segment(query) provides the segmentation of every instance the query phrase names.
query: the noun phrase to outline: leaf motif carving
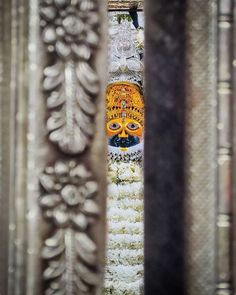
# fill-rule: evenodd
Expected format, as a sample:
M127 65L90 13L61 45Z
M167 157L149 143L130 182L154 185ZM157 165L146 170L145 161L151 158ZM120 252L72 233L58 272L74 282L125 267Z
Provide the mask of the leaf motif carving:
M93 135L94 129L93 117L96 111L96 107L92 96L98 92L98 82L95 74L91 68L84 62L80 65L78 65L73 61L68 61L63 66L59 65L54 65L45 69L44 89L48 94L48 100L47 105L52 110L47 122L47 128L50 134L49 136L50 140L58 144L62 151L73 154L82 153L89 144ZM82 73L78 70L75 69L80 67Z
M99 41L99 27L100 19L97 0L40 0L41 35L47 54L47 63L44 69L44 74L42 86L45 94L48 113L46 124L49 140L57 145L60 151L69 155L77 155L83 153L90 146L94 132L94 117L96 113L96 100L100 87L97 74L94 65L94 59ZM97 247L88 234L91 226L99 214L99 208L94 200L96 196L98 188L97 182L93 179L92 174L83 164L79 164L75 161L62 162L57 160L55 165L46 167L44 171L39 177L43 193L40 197L39 203L42 209L43 215L51 227L51 236L45 240L41 255L46 265L42 276L47 283L43 294L50 295L55 294L59 295L94 294L95 287L101 281L97 263Z
M46 295L54 290L56 284L61 291L63 290L63 294L73 295L77 294L81 291L91 292L92 288L100 283L101 277L100 273L96 269L97 261L96 248L86 248L76 240L76 232L71 228L65 228L57 245L45 243L42 254L43 259L49 260L48 266L45 270L43 275L45 279L50 282ZM58 235L58 231L62 231L59 229L51 239Z
M99 16L96 0L67 1L57 0L51 1L41 0L42 36L46 49L51 57L53 53L53 64L45 67L44 73L43 88L47 96L47 106L50 112L47 122L47 128L49 132L49 138L52 142L56 143L63 152L70 154L77 154L81 153L90 145L94 130L94 116L96 112L96 105L95 101L99 91L99 87L98 76L93 65L93 57L99 42L98 26L99 22Z

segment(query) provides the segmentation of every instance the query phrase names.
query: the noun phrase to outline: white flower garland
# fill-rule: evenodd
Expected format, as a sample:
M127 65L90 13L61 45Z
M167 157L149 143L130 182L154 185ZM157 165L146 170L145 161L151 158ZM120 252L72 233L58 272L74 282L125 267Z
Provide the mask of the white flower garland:
M111 183L120 184L124 184L136 182L141 182L142 180L142 169L141 165L134 162L129 163L119 162L110 161L108 165L108 178Z
M142 167L141 162L132 162L128 163L112 161L110 160L108 164L108 178L109 182L108 189L108 207L107 211L108 227L107 262L105 277L105 295L138 295L143 294L143 190Z

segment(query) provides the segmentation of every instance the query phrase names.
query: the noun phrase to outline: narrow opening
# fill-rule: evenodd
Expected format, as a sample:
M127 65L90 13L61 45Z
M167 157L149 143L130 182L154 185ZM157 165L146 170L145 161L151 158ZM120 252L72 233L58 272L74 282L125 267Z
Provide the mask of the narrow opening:
M107 217L108 230L105 281L105 295L111 294L116 295L120 294L133 295L143 294L143 217L143 153L144 119L143 74L144 34L144 18L142 1L137 1L131 5L131 1L109 1L108 7L109 49L109 77L106 94L106 124L108 148L108 184Z

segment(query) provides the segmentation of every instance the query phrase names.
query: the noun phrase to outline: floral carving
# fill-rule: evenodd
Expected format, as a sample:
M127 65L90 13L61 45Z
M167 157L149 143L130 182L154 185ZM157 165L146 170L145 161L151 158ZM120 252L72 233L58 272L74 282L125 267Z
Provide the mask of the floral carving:
M97 191L97 183L93 180L90 172L82 164L78 164L74 161L64 162L58 162L53 166L47 167L40 177L40 182L44 190L44 194L40 197L40 202L45 218L50 220L54 227L54 231L51 237L45 240L44 246L42 250L42 256L48 263L43 275L44 279L48 281L46 294L81 294L91 294L91 289L100 283L100 275L97 269L96 245L87 234L89 227L94 221L99 213L99 208L93 199L96 195Z
M92 54L93 48L97 47L99 40L97 29L99 23L99 19L97 11L97 3L93 0L74 0L76 1L58 0L50 1L44 0L42 2L40 11L42 19L41 23L42 29L43 27L42 34L43 40L47 46L47 50L50 52L56 51L55 52L64 59L71 58L89 60Z
M98 76L93 65L95 55L99 40L99 17L97 0L40 0L41 34L47 54L47 64L44 69L43 88L47 98L47 107L49 111L47 122L47 128L50 140L58 145L60 150L68 155L76 155L82 153L90 145L94 132L94 116L96 112L96 101L99 91L99 85ZM45 240L42 252L42 258L46 260L47 266L43 274L46 283L45 294L62 294L66 295L79 294L93 294L101 279L97 263L97 246L88 234L91 225L99 215L99 208L94 200L98 187L89 170L84 165L73 160L65 162L58 161L52 166L46 167L44 171L40 176L40 181L43 191L40 200L43 215L52 227L52 235Z
M83 152L90 142L93 134L93 117L96 111L95 103L95 99L99 91L99 86L98 77L93 65L93 59L99 40L98 27L99 29L99 15L96 0L42 0L40 10L41 16L42 38L49 56L53 55L52 63L45 68L44 75L43 87L47 95L47 104L48 108L51 112L47 122L47 126L50 140L58 144L61 150L67 153L75 154Z

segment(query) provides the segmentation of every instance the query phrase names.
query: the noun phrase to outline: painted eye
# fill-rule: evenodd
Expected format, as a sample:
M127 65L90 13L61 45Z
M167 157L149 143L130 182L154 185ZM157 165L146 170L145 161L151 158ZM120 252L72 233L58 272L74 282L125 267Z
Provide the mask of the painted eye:
M109 126L110 129L113 130L118 130L120 127L121 126L117 123L111 123Z
M133 130L137 130L139 127L139 125L135 123L130 123L127 125L128 129Z

